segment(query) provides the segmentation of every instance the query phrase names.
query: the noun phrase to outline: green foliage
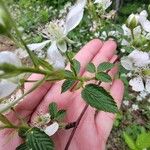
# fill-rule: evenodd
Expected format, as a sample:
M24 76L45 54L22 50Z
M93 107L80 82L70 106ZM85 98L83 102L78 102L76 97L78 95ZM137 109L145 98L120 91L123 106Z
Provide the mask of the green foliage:
M114 66L114 64L108 62L104 62L100 64L99 65L97 69L98 73L99 72L107 71L113 68Z
M127 130L123 132L123 136L126 143L131 150L141 150L145 149L150 148L150 132L145 130L146 129L140 126L134 125L132 126L129 127L131 128L125 129Z
M29 149L26 143L24 143L20 145L15 149L18 150L29 150Z
M63 93L70 89L74 84L75 84L76 80L65 80L61 88L61 93Z
M22 134L23 134L25 139L25 143L22 144L15 149L17 150L27 150L31 149L36 150L54 150L54 144L53 142L47 134L43 131L42 132L39 128L33 127L35 128L28 128L28 130L22 130Z
M111 82L113 80L111 78L107 73L103 72L100 72L96 73L96 79L99 80L103 82Z
M49 108L49 112L51 116L51 120L55 121L59 121L63 120L66 114L66 110L63 109L59 110L58 111L58 107L56 103L55 102L51 102L53 103L50 103Z
M27 131L26 143L28 148L30 149L37 150L42 150L40 149L45 150L54 150L54 144L53 142L47 134L44 134L46 133L37 128L32 128L28 133Z
M113 98L112 97L105 89L94 84L89 84L87 85L86 85L81 94L82 94L82 98L91 106L97 109L97 110L101 110L103 111L116 113L118 111L117 106Z
M86 68L88 72L93 73L97 72L96 71L96 68L94 64L93 63L89 63L87 66L87 68Z
M80 71L80 66L81 68L80 62L75 59L72 60L71 70L72 70L73 72L74 70L77 75Z
M144 133L146 132L142 133L139 135L138 136L136 142L137 147L141 149L148 148L150 148L150 132L146 133Z
M51 116L52 121L54 119L56 115L58 110L57 105L55 102L52 102L49 106L49 112Z
M138 150L133 139L131 138L133 137L131 137L126 133L125 132L123 133L125 141L128 145L131 150Z

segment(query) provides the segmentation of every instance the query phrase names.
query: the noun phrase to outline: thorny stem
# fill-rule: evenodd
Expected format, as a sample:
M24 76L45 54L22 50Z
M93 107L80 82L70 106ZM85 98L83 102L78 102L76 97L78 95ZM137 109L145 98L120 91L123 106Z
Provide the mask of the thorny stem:
M68 53L69 52L66 52L66 56L68 60L69 61L72 68L72 70L75 76L77 76L77 74L73 64L73 62Z
M86 104L80 115L77 120L75 124L75 126L72 131L68 141L66 145L64 150L68 150L69 147L73 138L79 124L81 120L87 109L89 105L87 104Z

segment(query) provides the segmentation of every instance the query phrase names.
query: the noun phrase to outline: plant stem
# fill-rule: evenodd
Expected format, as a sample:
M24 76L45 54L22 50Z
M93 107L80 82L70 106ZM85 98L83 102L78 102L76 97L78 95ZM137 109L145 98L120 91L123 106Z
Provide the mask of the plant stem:
M69 52L66 52L66 56L69 61L73 72L76 77L77 75L77 74L73 64L73 62L68 53Z
M64 150L68 150L69 147L73 138L79 124L81 120L87 109L89 105L87 104L86 104L80 115L77 120L75 126L72 131L68 141L66 145Z

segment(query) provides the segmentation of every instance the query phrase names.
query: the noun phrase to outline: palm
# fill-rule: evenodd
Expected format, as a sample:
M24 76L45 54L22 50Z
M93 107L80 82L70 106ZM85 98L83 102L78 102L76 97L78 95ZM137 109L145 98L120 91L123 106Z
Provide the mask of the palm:
M73 92L69 91L63 94L60 94L62 81L53 85L48 83L42 86L34 92L27 97L23 102L16 107L16 110L20 115L26 117L33 125L35 119L39 114L43 114L47 112L47 108L50 103L55 101L59 107L67 110L67 115L64 122L72 122L76 121L83 109L85 104L80 95L81 91L80 90ZM113 122L114 115L103 112L99 112L96 116L94 110L89 106L81 121L77 129L70 146L69 149L74 150L88 150L92 149L97 150L99 149L102 150L105 148L105 144L111 130ZM80 75L91 75L85 72L85 68L88 63L92 61L96 65L104 61L111 61L113 62L116 57L114 54L116 48L116 44L112 41L109 41L103 44L98 40L94 40L89 43L77 54L76 59L81 62L81 70ZM1 149L10 150L15 150L16 146L21 142L20 138L16 135L12 138L8 139L10 136L10 131L6 130L0 133L0 143ZM115 80L112 85L108 84L102 84L103 87L109 90L116 101L119 105L121 101L123 93L123 83L119 80ZM72 129L68 130L62 130L60 131L52 137L58 150L63 150L69 138ZM116 72L116 68L110 71L110 75L113 77ZM14 114L12 113L7 115L9 118L14 120ZM28 90L30 85L26 85ZM34 76L30 78L38 78Z

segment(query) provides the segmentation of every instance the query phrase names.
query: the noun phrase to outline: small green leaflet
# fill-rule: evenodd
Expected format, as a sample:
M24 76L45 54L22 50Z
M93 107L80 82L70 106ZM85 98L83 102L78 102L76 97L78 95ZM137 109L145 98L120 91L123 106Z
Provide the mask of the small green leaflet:
M66 110L62 110L64 109L60 110L59 110L56 115L55 118L55 120L59 121L63 120L66 115Z
M69 71L70 70L65 70L65 77L68 78L73 78L74 76L73 72Z
M97 69L98 73L99 72L107 71L113 68L114 66L114 64L108 62L104 62L100 64L99 65Z
M75 83L77 81L73 80L65 80L63 84L61 89L61 93L63 93L70 89Z
M81 68L80 62L75 59L72 60L73 64L72 63L73 67L72 65L71 68L73 72L73 68L74 66L74 68L76 72L77 75L80 71L80 66Z
M81 95L82 93L82 98L91 106L97 109L98 110L100 110L108 112L116 113L118 111L117 106L114 100L110 94L103 88L98 86L99 85L92 84L88 84L88 86L87 84L83 90L82 89Z
M36 150L54 150L54 144L53 142L48 135L44 132L37 128L31 128L33 129L28 132L27 131L26 143L28 148L29 146L29 149Z
M104 82L111 82L112 80L110 76L106 73L102 72L98 72L97 74L96 72L96 79L101 81Z
M56 103L54 102L52 102L49 106L49 112L51 116L51 120L59 121L63 120L66 114L66 110L63 109L59 110L58 111L58 107Z
M87 66L87 68L86 68L88 72L93 73L97 72L96 71L96 68L94 64L93 63L89 63Z
M150 148L150 132L146 133L142 133L137 137L136 144L138 147L138 148L143 149Z
M49 106L49 112L51 116L52 121L54 119L57 113L58 109L57 104L54 102L52 102Z
M29 150L29 148L26 143L24 143L20 145L15 149L18 150Z

